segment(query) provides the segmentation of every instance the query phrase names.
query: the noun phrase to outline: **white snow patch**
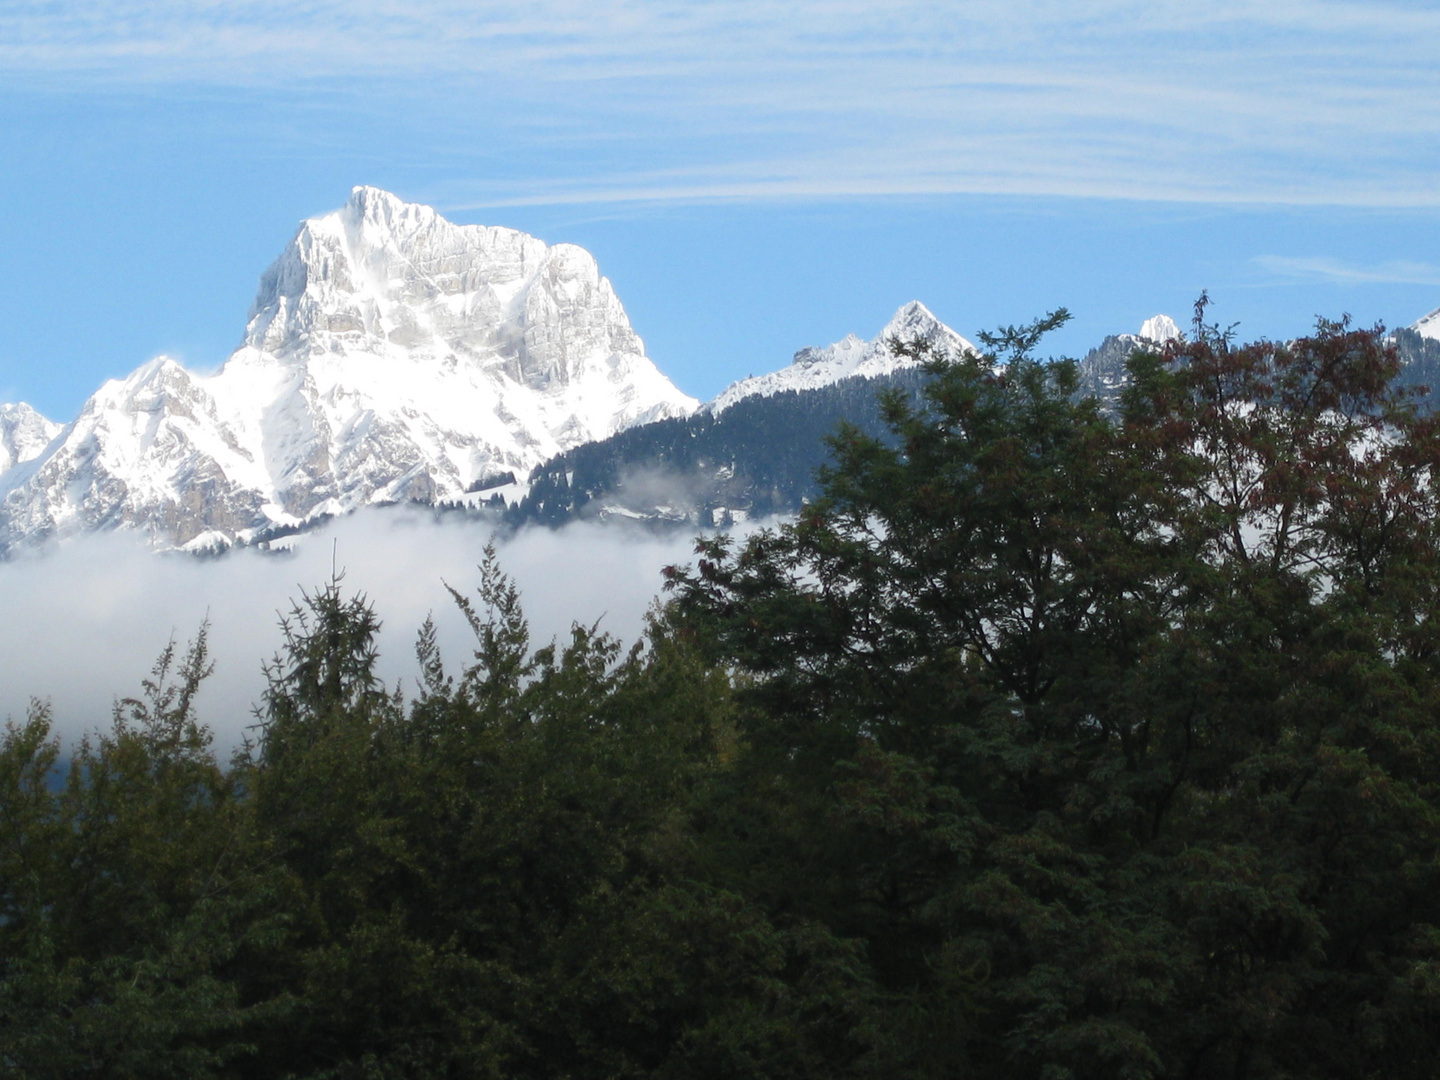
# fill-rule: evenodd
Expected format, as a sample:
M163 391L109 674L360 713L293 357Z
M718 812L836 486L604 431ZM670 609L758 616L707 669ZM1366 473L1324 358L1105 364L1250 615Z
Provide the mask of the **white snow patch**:
M1410 328L1424 337L1434 340L1440 340L1440 307L1413 323Z
M1163 314L1158 314L1146 320L1142 323L1138 336L1142 339L1159 344L1181 338L1182 334L1178 326L1170 316Z

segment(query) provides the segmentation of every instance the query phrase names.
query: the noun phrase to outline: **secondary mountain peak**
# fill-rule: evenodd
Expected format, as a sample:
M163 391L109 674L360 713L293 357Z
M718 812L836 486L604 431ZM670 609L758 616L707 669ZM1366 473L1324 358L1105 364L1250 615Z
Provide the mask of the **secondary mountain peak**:
M919 300L912 300L899 308L879 334L876 340L885 341L894 337L907 342L917 339L948 347L973 348L947 327Z
M1173 318L1164 314L1157 314L1143 321L1137 334L1125 333L1107 335L1099 346L1091 349L1078 365L1082 388L1104 401L1115 401L1127 378L1126 363L1137 349L1155 347L1184 336Z
M941 354L956 356L975 350L970 342L941 322L918 300L903 304L874 338L867 341L852 334L826 347L807 347L796 352L789 366L767 375L749 377L731 384L705 407L717 415L741 399L757 395L767 396L790 390L811 390L854 376L876 376L888 374L903 367L915 366L919 361L896 353L890 344L897 339L902 342L924 341Z
M1440 341L1440 307L1414 322L1410 328L1424 337L1434 340Z
M40 455L61 429L61 425L52 422L26 403L21 402L16 404L0 403L0 476L15 465L32 460Z
M1162 344L1168 341L1181 338L1182 334L1178 326L1170 316L1163 314L1158 314L1146 320L1142 323L1138 336L1142 339Z

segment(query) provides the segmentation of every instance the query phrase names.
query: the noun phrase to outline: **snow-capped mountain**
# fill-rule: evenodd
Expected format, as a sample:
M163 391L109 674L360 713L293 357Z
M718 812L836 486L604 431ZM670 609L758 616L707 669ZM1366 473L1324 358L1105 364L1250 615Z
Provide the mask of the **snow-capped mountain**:
M1440 307L1421 318L1409 327L1423 337L1440 341Z
M62 426L49 420L24 402L16 404L0 404L0 477L12 467L37 458L60 431Z
M919 364L916 360L896 354L889 344L894 338L906 342L918 339L928 342L937 352L954 357L976 350L972 344L940 321L920 301L912 301L902 306L874 339L867 341L852 334L829 346L803 348L796 353L788 366L770 374L749 377L731 384L704 407L716 415L742 399L756 395L767 396L790 390L811 390L852 377L874 377Z
M1138 336L1143 341L1158 344L1163 344L1168 341L1181 338L1183 336L1178 326L1170 316L1163 314L1158 314L1146 320L1142 323Z
M432 502L460 495L478 479L505 471L521 474L560 451L650 420L687 415L698 406L651 363L610 284L587 251L504 228L454 225L433 211L374 188L357 187L343 209L308 221L261 279L242 344L214 376L198 376L163 356L102 387L45 451L0 476L0 554L31 540L113 526L141 528L157 546L213 546L369 503L409 500Z

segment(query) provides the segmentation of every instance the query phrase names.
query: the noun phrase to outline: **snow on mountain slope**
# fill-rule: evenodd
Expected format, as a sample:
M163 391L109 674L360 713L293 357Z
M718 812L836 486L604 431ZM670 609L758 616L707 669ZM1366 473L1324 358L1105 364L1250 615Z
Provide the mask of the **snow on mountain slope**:
M290 524L374 502L458 497L477 478L508 470L521 474L560 451L646 421L689 414L697 405L653 366L612 288L587 251L569 244L551 245L513 229L453 225L434 211L373 188L357 187L343 210L307 221L261 280L242 344L214 377L200 377L162 357L101 388L46 454L0 477L0 553L45 536L116 526L141 528L161 547L229 542L276 524Z
M1170 340L1182 338L1182 334L1178 326L1170 316L1163 314L1159 314L1143 321L1138 337L1157 344L1163 344Z
M1440 307L1413 323L1410 328L1424 337L1440 341Z
M731 384L704 407L716 415L741 399L756 395L768 396L785 391L814 389L854 376L872 377L887 374L901 368L916 365L917 361L894 353L888 344L894 337L907 342L918 338L928 342L939 351L955 356L975 350L971 343L941 322L919 301L911 301L900 308L874 340L865 341L852 334L837 343L821 348L808 347L796 352L790 365L770 374L750 377Z
M14 466L31 460L40 455L62 427L46 418L30 406L22 402L15 404L0 404L0 476Z

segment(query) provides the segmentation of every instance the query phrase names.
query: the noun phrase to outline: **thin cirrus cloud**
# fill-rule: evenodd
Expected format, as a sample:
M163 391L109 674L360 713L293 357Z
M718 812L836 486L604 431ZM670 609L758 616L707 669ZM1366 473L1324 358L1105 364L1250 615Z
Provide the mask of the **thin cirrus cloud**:
M1440 286L1440 265L1414 261L1396 260L1366 265L1356 264L1329 257L1294 257L1269 255L1256 257L1252 262L1275 279L1287 283L1374 284Z
M0 13L0 68L26 84L70 92L221 87L236 93L349 94L357 109L376 95L403 96L435 115L434 142L503 136L521 167L503 180L451 181L449 205L978 192L1217 202L1430 206L1440 204L1433 149L1440 132L1440 13L1418 4L1292 0L1267 4L1150 2L912 2L612 0L461 4L444 0L277 3L273 0L190 3L95 0L62 6L30 0Z

